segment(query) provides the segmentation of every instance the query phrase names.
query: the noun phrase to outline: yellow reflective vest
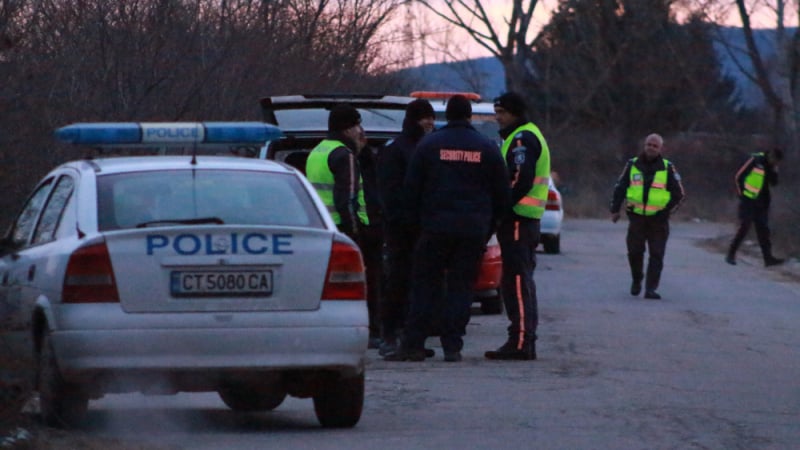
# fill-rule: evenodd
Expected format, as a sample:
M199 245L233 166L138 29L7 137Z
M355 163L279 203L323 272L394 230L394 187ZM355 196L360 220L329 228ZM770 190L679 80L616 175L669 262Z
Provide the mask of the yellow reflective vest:
M334 176L328 164L328 158L331 152L340 147L347 147L340 140L325 139L318 144L310 153L306 163L306 176L315 188L318 194L327 208L336 224L341 226L342 220L340 213L336 210L334 202L333 193L335 181ZM359 174L358 185L358 203L359 207L357 213L361 223L365 225L369 223L366 211L366 206L361 177Z
M504 141L501 148L502 154L505 160L508 151L518 134L524 131L528 131L534 134L539 141L541 148L541 152L536 164L535 171L535 176L531 190L512 207L513 211L520 216L537 219L541 218L545 210L549 188L550 166L550 155L549 148L542 134L537 126L529 122L514 130Z
M754 164L747 175L744 180L744 188L741 194L748 198L753 199L757 198L763 187L765 178L765 169L758 164ZM752 156L756 161L760 158L764 159L765 155L763 152L753 154Z
M648 197L647 204L644 204L644 178L642 172L634 165L638 158L634 158L631 166L630 175L630 182L626 194L626 198L628 205L632 206L632 212L640 215L651 216L664 209L671 199L671 193L667 190L668 160L663 159L664 166L663 170L656 171L653 181L648 192Z

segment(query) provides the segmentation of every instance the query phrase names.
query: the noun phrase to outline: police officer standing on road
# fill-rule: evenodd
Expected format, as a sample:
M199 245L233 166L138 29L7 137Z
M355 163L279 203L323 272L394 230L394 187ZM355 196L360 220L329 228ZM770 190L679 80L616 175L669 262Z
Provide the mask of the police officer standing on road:
M629 221L626 241L632 280L630 291L631 295L636 296L641 292L642 286L645 247L650 252L645 282L645 298L652 299L662 298L656 291L659 285L666 245L669 234L669 217L678 207L685 196L680 176L672 163L662 157L663 138L657 134L651 134L646 137L643 153L628 161L616 184L610 208L612 222L617 222L620 217L620 209L624 200L627 204L626 210Z
M412 296L401 343L397 351L386 355L384 359L394 361L421 361L425 359L424 343L429 331L429 322L438 302L444 302L440 339L444 352L444 360L448 362L460 361L464 335L474 294L473 289L483 251L496 222L504 211L509 197L508 172L496 144L474 129L470 123L471 113L471 102L461 94L449 98L446 108L447 125L425 137L420 141L414 154L404 184L415 219L419 224L420 236L414 250L412 274ZM444 299L441 292L446 284Z
M778 148L752 154L736 173L735 184L740 200L738 211L739 224L735 235L731 242L725 261L732 265L736 264L735 254L748 232L753 223L761 250L765 266L769 267L783 263L784 259L776 258L772 253L772 248L768 217L771 198L770 191L770 185L778 185L778 165L783 156L782 150Z
M433 131L435 115L432 105L426 99L418 99L409 103L406 109L401 134L388 142L378 155L377 170L378 187L384 215L384 240L386 248L385 288L380 309L382 341L379 353L383 356L396 350L397 346L398 331L403 328L409 301L413 249L419 233L404 191L403 186L408 167L417 144L425 135Z
M525 101L518 93L508 92L495 99L495 113L500 129L499 133L504 140L501 151L509 170L511 191L511 207L507 210L500 223L497 234L501 250L503 268L501 286L505 307L509 321L507 340L499 349L485 352L485 358L497 360L536 360L535 340L538 323L538 305L533 275L536 265L535 251L540 239L540 220L544 212L549 188L550 166L550 155L548 146L538 127L528 120Z
M306 163L306 176L313 185L340 230L354 240L362 250L367 272L370 346L377 347L379 338L378 307L380 271L380 245L376 250L370 237L369 221L358 156L367 143L361 123L361 116L356 108L348 104L340 104L332 108L328 120L328 136L317 145L310 153Z

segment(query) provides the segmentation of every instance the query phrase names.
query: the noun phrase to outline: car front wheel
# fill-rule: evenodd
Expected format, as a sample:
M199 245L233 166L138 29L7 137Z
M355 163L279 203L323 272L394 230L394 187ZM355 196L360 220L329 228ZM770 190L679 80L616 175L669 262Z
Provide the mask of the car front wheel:
M560 235L543 235L542 238L542 242L545 253L552 254L556 254L560 253Z
M66 382L61 375L56 360L50 335L44 334L38 364L39 373L37 375L41 417L44 423L50 426L75 426L80 424L85 418L88 408L88 396L82 392L80 386Z
M363 409L365 385L365 376L363 372L359 376L348 378L340 378L326 384L325 388L313 398L315 413L321 425L327 428L347 428L355 426L359 420Z
M218 393L223 402L231 409L235 411L267 411L275 409L283 402L287 395L286 390L278 389L270 391L260 392L239 386L226 386L219 389Z

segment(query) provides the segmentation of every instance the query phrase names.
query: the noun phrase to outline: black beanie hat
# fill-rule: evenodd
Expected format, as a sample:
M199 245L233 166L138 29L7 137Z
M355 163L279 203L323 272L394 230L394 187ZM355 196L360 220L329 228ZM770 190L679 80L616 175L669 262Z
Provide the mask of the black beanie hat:
M361 123L361 116L356 108L349 104L339 104L331 109L328 120L328 132L337 132L345 130Z
M526 107L525 101L521 95L513 92L507 92L494 99L494 106L502 108L517 117L525 117L527 108Z
M445 115L447 120L465 120L470 118L472 114L471 101L462 95L454 95L447 102Z
M405 118L415 122L428 117L435 117L435 112L430 102L425 99L416 99L409 103L406 109Z

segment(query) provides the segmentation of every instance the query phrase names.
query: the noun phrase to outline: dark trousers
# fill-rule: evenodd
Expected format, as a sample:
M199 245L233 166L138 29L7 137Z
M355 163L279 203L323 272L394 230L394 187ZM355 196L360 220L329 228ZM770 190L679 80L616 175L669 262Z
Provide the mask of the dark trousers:
M359 230L358 243L361 250L364 261L366 271L367 291L367 303L369 318L369 336L376 338L380 336L379 306L381 293L382 263L383 233L380 226L364 226Z
M418 232L408 227L393 227L387 226L384 233L385 249L384 271L385 279L382 301L380 307L381 330L383 339L389 341L396 339L398 331L404 326L409 304L411 279L413 260L413 250L418 238Z
M633 281L640 281L644 278L643 273L644 255L646 249L649 254L645 283L645 290L656 290L659 286L666 246L669 235L669 224L668 217L660 215L648 216L628 213L629 225L626 240L629 264Z
M412 277L412 295L404 332L405 346L413 350L423 349L425 340L429 334L432 320L440 314L441 326L440 341L445 352L457 352L463 348L463 338L470 315L470 309L474 296L473 290L485 244L485 236L464 236L445 233L432 233L422 232L414 250Z
M728 255L734 258L737 251L750 229L751 225L754 225L758 241L765 261L773 257L772 253L771 236L768 220L769 205L764 205L748 199L741 199L738 212L739 223L736 234L730 244Z
M536 265L536 257L535 250L539 243L540 237L540 220L536 219L524 220L512 219L502 221L497 231L497 235L501 250L503 268L501 282L501 288L505 307L510 324L508 328L509 342L517 344L520 349L524 343L535 343L538 324L538 303L533 275Z

